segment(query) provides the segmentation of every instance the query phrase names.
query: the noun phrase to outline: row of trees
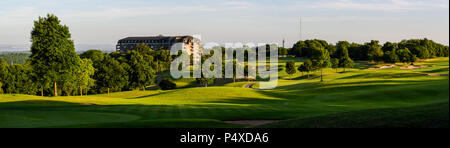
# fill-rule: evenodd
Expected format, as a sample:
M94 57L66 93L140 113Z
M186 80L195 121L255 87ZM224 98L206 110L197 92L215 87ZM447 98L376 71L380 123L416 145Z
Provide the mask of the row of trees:
M330 44L323 40L314 40L298 41L293 47L290 51L290 54L294 55L297 57L305 57L312 58L314 55L314 50L319 46L327 50L331 58L338 58L340 61L343 54L342 49L348 50L348 57L355 60L362 60L378 62L394 63L398 62L409 63L414 63L418 58L423 59L431 58L436 57L449 57L449 47L435 42L431 40L426 39L420 39L404 40L398 43L387 42L383 45L379 45L379 41L374 40L363 44L351 43L344 41L339 41L336 45Z
M61 95L81 95L89 93L108 93L111 91L117 91L137 89L145 90L145 87L155 83L157 73L168 69L168 67L173 58L168 50L164 50L154 51L144 44L137 46L137 50L124 53L115 52L110 54L106 54L98 50L91 50L81 54L80 56L75 53L74 43L71 39L71 35L67 26L61 25L59 19L53 15L47 15L34 22L34 27L31 33L31 39L32 43L31 50L32 54L26 64L14 64L10 65L4 60L0 59L0 93L14 93L48 95L56 96Z
M300 41L298 44L294 45L295 50L299 46L303 46L299 52L303 52L303 55L309 55L306 57L310 58L297 68L300 72L307 72L309 77L309 71L319 70L321 73L321 81L323 81L323 68L326 68L332 65L332 67L336 69L342 67L345 73L345 68L350 68L354 66L354 61L350 57L348 50L348 42L342 41L343 42L338 42L336 46L332 46L333 50L329 50L331 45L327 44L325 41L317 40L312 40L304 42ZM286 72L291 75L296 73L295 65L295 61L289 61L286 65Z
M7 53L1 53L0 51L0 59L4 59L8 64L25 64L31 54L29 53L17 53L13 52Z

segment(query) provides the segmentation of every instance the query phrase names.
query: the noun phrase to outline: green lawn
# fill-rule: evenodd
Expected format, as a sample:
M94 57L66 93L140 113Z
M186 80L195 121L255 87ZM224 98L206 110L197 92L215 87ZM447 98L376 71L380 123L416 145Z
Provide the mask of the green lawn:
M449 128L449 102L445 102L429 105L418 106L403 108L399 108L377 109L357 111L348 112L326 115L314 117L306 118L294 119L258 126L258 128L369 128L367 127L374 128L380 127L387 128L398 128L396 127L404 128L408 127L421 128Z
M158 90L121 92L101 95L62 97L41 97L37 96L4 94L0 96L0 127L155 127L219 127L223 128L234 127L248 127L248 125L234 125L221 122L227 120L286 120L280 122L266 125L272 127L389 127L398 125L404 127L423 127L423 116L419 116L417 112L425 112L430 104L447 104L447 110L429 112L430 116L441 118L446 114L446 118L438 121L448 121L449 81L448 76L441 76L431 77L426 74L449 74L449 58L435 58L437 59L423 61L417 64L430 65L434 67L411 70L403 70L398 67L391 69L375 70L367 69L371 66L363 62L358 62L358 66L343 73L341 68L338 73L332 69L325 69L325 82L320 83L318 78L312 79L307 79L299 73L289 77L284 71L280 71L279 87L273 90L261 90L241 88L250 82L227 83L212 87L204 88L196 87L191 80L179 80L175 82L185 88L167 91ZM367 120L360 119L365 115L380 115L379 119L390 119L380 124L365 121L379 120L375 117ZM341 121L331 120L327 123L327 119L341 115L345 118ZM407 117L412 121L418 121L416 125L412 122L404 123L397 121ZM285 62L293 58L280 59L279 65L283 66ZM295 59L298 67L304 59ZM385 117L390 113L397 113L394 115ZM345 123L357 123L353 126ZM402 109L410 109L413 111L406 111ZM311 74L317 76L318 72Z

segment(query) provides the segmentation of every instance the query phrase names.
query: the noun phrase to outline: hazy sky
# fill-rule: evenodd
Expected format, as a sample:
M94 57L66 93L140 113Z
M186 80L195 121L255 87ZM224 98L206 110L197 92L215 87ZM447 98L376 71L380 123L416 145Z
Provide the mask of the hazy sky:
M243 0L237 1L215 0L168 0L164 1L144 0L0 0L0 44L29 44L29 36L33 23L39 16L44 16L48 13L52 13L58 16L62 22L70 27L72 37L76 44L115 44L117 40L127 36L178 35L202 34L204 42L250 42L261 43L280 42L284 37L290 47L294 41L299 40L299 18L303 17L303 39L319 38L334 43L340 40L346 40L360 43L376 39L382 42L389 41L397 42L403 39L418 38L427 38L449 45L449 0L443 0Z

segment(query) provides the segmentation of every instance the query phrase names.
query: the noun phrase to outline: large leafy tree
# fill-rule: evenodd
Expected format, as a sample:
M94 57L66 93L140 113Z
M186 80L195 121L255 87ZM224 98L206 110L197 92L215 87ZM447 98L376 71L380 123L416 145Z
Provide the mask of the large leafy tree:
M387 42L383 45L382 49L384 53L385 51L385 53L389 51L391 51L391 52L397 49L398 49L398 44L389 42Z
M8 67L9 74L5 81L5 90L6 92L20 94L20 93L25 94L31 94L29 95L35 94L37 90L35 86L35 84L32 79L33 74L32 72L32 68L27 64L15 64Z
M148 59L153 57L146 56L148 57L144 59L144 57L140 52L136 51L132 51L130 55L129 66L130 64L130 79L131 87L137 88L141 88L145 91L146 86L150 85L154 83L155 76L155 72L153 68L151 67L149 63L150 63Z
M391 51L386 51L383 58L384 60L384 62L389 63L395 63L399 61L399 60L398 56L396 52L398 51L396 49Z
M371 42L366 44L367 51L367 55L368 59L369 60L377 62L381 61L384 53L383 52L380 45L379 46L379 41L374 40L372 41Z
M102 51L98 50L89 50L81 54L80 55L81 58L85 58L90 59L93 63L93 65L100 64L103 60L105 56L105 55Z
M340 65L339 60L340 59L334 58L331 60L332 68L336 70L337 73L338 71L338 69Z
M308 79L309 77L309 72L313 71L314 69L313 64L311 60L307 59L303 64L305 69L304 69L307 73Z
M416 56L410 52L411 51L407 48L403 48L398 50L397 49L396 53L398 56L399 61L403 63L414 62L415 62L416 58Z
M323 68L325 68L329 66L330 64L330 56L328 50L326 50L323 46L319 44L316 44L310 47L312 47L312 62L314 66L315 67L321 71L321 82L323 82Z
M119 91L127 85L128 85L128 78L129 80L128 72L123 68L127 66L124 66L119 62L110 56L106 54L105 53L103 60L96 65L96 71L94 75L96 86L98 90L97 91L101 93L105 91L109 94L111 90L115 91Z
M31 32L31 39L32 43L31 48L32 55L30 60L33 71L36 75L36 79L41 89L41 94L43 94L44 89L49 88L53 83L53 90L54 96L58 96L58 83L66 87L74 87L71 85L75 79L75 74L76 70L80 65L80 58L76 53L69 29L66 25L61 25L59 19L54 15L48 14L47 17L41 17L36 21L34 21L34 26Z
M344 71L345 72L346 72L346 68L352 68L354 66L354 62L351 58L347 56L348 57L341 58L340 60L340 64L339 62L340 67L343 67Z
M353 45L346 41L340 41L339 43L338 41L337 47L336 58L338 58L338 67L342 67L344 70L345 73L346 69L347 68L355 66L353 61L350 57L349 51L348 49L352 47L352 46ZM333 63L334 66L337 63ZM354 44L353 46L355 46Z
M291 51L292 53L290 54L297 56L295 57L300 57L304 56L303 52L307 47L306 43L303 41L299 41L295 44L294 45Z
M286 72L290 77L291 79L291 76L297 72L296 69L295 65L295 61L288 61L286 64L285 72L286 70Z
M4 92L3 89L3 85L5 84L6 78L7 78L9 74L8 73L8 65L6 61L0 58L0 94Z
M81 61L81 65L77 73L77 84L79 88L80 94L82 97L83 93L83 89L86 89L86 93L88 89L94 85L94 79L92 79L92 77L94 74L95 70L93 66L93 62L89 59L82 59Z

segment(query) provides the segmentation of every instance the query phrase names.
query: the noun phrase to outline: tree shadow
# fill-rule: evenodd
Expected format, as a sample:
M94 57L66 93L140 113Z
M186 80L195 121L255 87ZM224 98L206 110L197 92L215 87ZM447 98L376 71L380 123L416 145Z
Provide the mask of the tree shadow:
M357 78L361 79L366 78L381 78L385 79L402 78L410 78L415 77L426 76L426 75L418 73L366 73L362 74L359 74L346 77L340 78L337 79L353 79Z
M449 70L449 68L440 68L442 69L438 69L426 71L422 71L420 72L429 73L435 73L448 72Z

